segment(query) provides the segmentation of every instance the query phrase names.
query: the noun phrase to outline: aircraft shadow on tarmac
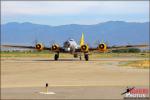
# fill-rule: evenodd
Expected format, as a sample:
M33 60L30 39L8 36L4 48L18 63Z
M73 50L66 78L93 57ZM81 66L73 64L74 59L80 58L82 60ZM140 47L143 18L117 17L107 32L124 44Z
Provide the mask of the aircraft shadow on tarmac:
M84 61L86 60L73 59L60 59L55 62L64 61ZM31 60L34 61L42 61L40 62L47 61L56 61L52 59L43 59L41 60ZM99 60L88 60L91 61L101 61ZM88 62L88 61L87 60L87 62Z

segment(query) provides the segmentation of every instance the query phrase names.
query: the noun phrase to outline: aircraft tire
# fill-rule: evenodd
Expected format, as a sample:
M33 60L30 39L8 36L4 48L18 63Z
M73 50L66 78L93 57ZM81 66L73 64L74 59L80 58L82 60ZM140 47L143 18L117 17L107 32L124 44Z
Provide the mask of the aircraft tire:
M85 60L88 61L89 59L89 55L87 54L83 55L85 56Z
M54 59L56 62L58 60L59 56L58 54L55 54Z

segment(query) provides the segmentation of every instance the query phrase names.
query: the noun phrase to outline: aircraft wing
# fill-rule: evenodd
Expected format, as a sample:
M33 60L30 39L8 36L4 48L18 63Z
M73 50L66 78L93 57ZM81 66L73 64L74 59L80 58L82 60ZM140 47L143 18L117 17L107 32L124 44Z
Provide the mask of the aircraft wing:
M118 49L123 49L134 48L138 48L147 47L149 45L124 45L120 46L108 46L107 49L115 50Z
M28 46L14 45L0 45L3 47L18 48L30 49L43 50L52 50L52 48L50 47L45 47L40 44L35 45L37 46ZM63 51L63 48L59 47L59 50L60 52ZM39 47L38 48L38 46L39 46Z
M122 49L137 48L140 48L150 46L148 45L129 45L115 46L106 46L106 44L100 44L98 47L94 48L88 47L84 47L89 49L87 51L102 51L100 52L109 51ZM83 48L82 47L78 49L76 49L76 52L80 52L85 51L81 49ZM86 51L86 49L84 50ZM85 44L85 46L86 46L86 45Z
M115 50L122 49L135 48L141 48L149 46L147 45L125 45L121 46L111 46L109 47L108 45L107 49L110 50Z
M34 49L36 47L30 46L25 46L13 45L2 45L2 47L6 47L19 48L23 48Z

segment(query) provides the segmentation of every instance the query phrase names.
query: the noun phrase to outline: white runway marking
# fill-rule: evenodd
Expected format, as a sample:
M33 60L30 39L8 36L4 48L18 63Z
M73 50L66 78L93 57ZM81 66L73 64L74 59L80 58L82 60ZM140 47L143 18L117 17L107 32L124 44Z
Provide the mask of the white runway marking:
M55 94L57 93L51 92L38 92L41 94Z

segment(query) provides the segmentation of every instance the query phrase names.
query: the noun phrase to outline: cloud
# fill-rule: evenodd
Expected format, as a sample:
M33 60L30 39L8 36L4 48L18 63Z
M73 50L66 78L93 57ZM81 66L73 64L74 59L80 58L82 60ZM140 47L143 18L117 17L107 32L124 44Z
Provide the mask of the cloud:
M101 22L113 20L130 21L141 22L145 21L149 21L149 1L1 1L1 22L4 23L13 22L11 21L20 22L31 22L41 24L55 25L70 24L95 24Z
M19 14L28 15L48 15L52 14L53 16L53 14L57 15L66 14L78 14L85 11L90 7L94 6L95 4L94 2L94 5L89 4L91 3L87 3L73 2L74 1L70 2L58 2L48 1L50 2L45 1L43 2L39 1L37 2L33 1L27 2L27 1L25 2L12 1L8 2L2 2L2 14L11 15L21 15Z
M27 1L2 1L2 7L1 13L6 16L19 15L50 15L48 16L55 15L68 15L87 14L104 14L108 15L113 14L127 14L146 13L148 14L149 3L145 1L133 1L135 2L129 1L111 1L107 2L101 1L64 1Z

